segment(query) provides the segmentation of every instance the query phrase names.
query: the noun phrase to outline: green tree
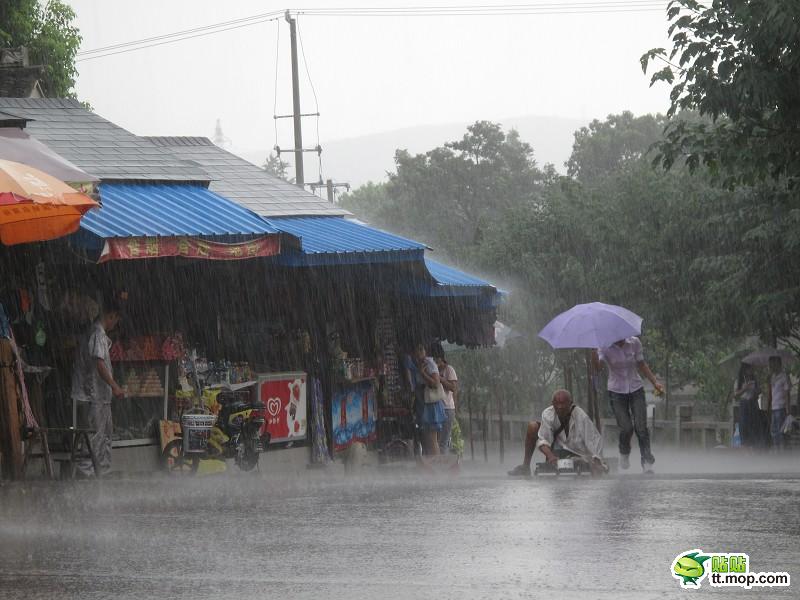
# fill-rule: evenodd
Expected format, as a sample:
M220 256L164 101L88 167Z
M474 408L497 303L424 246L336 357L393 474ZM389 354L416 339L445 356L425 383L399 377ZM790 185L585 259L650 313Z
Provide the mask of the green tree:
M672 49L655 48L643 55L641 61L645 73L653 60L663 66L652 75L651 84L662 81L672 85L671 100L668 116L675 116L681 111L691 110L710 118L712 122L673 120L667 125L658 160L667 167L684 159L692 169L703 164L719 175L727 186L750 185L767 180L784 181L794 188L800 173L800 90L796 82L800 79L800 4L794 0L714 0L709 4L692 0L671 0L667 12Z
M552 172L539 170L534 160L532 148L521 140L516 131L504 132L499 124L479 121L469 127L463 139L415 156L400 149L395 156L397 171L390 175L387 184L370 184L343 198L342 205L376 224L422 240L454 258L464 259L479 241L488 225L519 204L533 201L539 189Z
M52 0L42 4L35 0L6 0L0 6L0 43L4 47L13 47L24 46L28 48L31 64L44 66L44 71L40 84L47 97L75 97L74 85L77 74L75 59L82 38L73 23L76 16L71 7L58 0Z
M668 9L672 50L652 49L641 58L645 71L654 60L664 65L652 75L651 85L662 80L672 85L670 115L678 115L681 111L694 110L703 118L673 119L667 124L656 160L668 168L685 161L693 171L705 166L726 188L740 188L736 194L729 195L706 224L706 229L716 240L717 253L708 252L699 265L710 278L708 285L722 300L721 312L737 315L772 344L777 338L794 339L800 332L800 292L796 284L800 275L800 241L797 225L800 214L800 192L797 185L800 170L800 88L796 85L800 74L800 4L787 0L716 0L707 6L693 0L672 0Z
M605 121L594 120L589 125L576 131L572 154L566 164L570 176L576 178L583 183L591 183L613 173L625 164L639 159L646 155L653 145L662 139L664 120L660 115L644 115L636 118L629 110L617 115L609 115Z
M292 182L288 176L287 170L290 165L274 153L270 153L262 167L266 172L280 179Z

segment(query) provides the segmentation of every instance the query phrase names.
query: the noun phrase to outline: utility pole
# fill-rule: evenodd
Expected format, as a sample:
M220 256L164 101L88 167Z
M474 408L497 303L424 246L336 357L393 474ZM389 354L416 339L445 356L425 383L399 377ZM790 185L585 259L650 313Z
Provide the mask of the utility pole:
M294 148L295 162L296 185L302 188L304 187L304 175L303 152L300 99L299 90L299 80L297 46L296 20L291 17L289 9L285 14L285 18L290 27L292 77L293 99Z
M326 188L327 199L330 204L335 204L335 190L338 188L344 188L349 192L351 188L350 184L346 182L335 182L331 179L327 179L324 183L321 181L307 184L311 189L315 191L319 188Z

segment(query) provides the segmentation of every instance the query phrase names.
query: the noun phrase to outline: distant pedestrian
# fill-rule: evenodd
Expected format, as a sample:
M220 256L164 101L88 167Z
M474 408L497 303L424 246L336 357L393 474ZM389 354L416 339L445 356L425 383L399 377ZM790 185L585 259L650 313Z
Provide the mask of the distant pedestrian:
M759 385L754 371L751 365L742 362L738 374L734 396L739 399L739 428L742 447L756 448L762 446L762 417L758 402L760 391Z
M653 385L657 393L663 393L664 389L650 369L644 358L642 344L637 336L620 340L608 347L593 352L593 361L597 369L601 361L608 367L608 392L610 401L619 429L620 468L625 469L629 468L629 457L631 450L631 441L634 431L638 439L642 468L647 473L652 472L652 466L655 461L651 451L644 388L641 375L645 376Z
M772 396L771 417L771 434L773 447L777 450L783 449L785 440L782 428L788 412L790 401L790 382L788 376L783 369L782 359L777 356L769 358L769 364L771 375L771 392Z
M458 391L458 378L455 370L447 361L441 344L435 344L431 350L431 355L436 361L439 370L440 382L444 389L446 396L444 402L444 408L446 419L439 437L439 445L441 453L448 453L451 447L452 428L456 417L456 403Z

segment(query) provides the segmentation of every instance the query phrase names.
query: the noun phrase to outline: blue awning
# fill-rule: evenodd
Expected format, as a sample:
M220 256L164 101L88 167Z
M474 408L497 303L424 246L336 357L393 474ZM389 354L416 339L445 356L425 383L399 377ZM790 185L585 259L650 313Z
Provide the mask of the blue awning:
M370 227L355 220L332 216L305 217L292 217L270 218L269 222L282 232L290 234L300 239L302 250L293 252L286 252L276 259L279 263L291 266L315 266L423 260L425 245L381 230Z
M99 186L102 208L91 211L84 216L81 222L82 229L103 239L116 238L170 236L255 236L278 233L277 229L255 213L210 191L201 185L187 184L128 184L104 183Z
M482 287L496 289L492 284L476 277L430 259L426 258L425 263L429 272L434 279L437 286L444 287Z

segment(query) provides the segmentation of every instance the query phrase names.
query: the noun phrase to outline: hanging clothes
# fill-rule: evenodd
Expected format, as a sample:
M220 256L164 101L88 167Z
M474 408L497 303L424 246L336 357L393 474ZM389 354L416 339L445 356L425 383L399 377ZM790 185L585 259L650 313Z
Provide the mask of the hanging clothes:
M322 465L327 464L330 460L330 455L327 440L325 421L325 414L324 401L321 383L319 379L315 378L310 378L311 388L311 424L312 430L311 434L312 444L312 463Z

